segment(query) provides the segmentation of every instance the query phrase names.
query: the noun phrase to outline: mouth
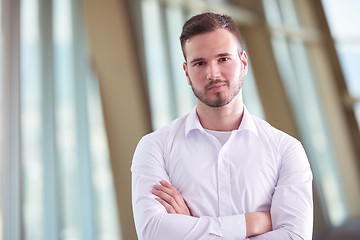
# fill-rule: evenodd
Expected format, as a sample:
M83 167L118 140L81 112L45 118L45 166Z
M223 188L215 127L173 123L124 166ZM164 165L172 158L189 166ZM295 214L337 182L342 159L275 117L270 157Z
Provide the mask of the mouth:
M208 87L209 92L210 91L217 92L221 90L225 87L226 87L227 84L225 83L215 83L217 84L213 84Z

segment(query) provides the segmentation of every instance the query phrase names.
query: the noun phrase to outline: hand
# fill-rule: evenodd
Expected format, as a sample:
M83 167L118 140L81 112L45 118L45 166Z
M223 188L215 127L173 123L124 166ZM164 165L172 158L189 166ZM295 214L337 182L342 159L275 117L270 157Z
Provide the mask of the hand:
M164 206L168 213L177 214L182 214L186 215L191 216L190 211L185 202L180 192L167 182L165 180L161 180L160 183L162 185L155 184L152 190L153 194L159 197L155 199L162 204Z
M246 236L248 237L262 234L267 232L272 231L272 223L271 219L270 212L254 212L250 213L246 213L245 215L246 223Z

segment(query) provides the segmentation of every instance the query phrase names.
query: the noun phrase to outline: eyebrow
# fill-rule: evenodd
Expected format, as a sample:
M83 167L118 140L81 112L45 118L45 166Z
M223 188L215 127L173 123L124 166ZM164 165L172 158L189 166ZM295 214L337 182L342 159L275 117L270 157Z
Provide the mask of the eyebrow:
M217 55L217 57L221 57L233 55L230 53L221 53Z
M206 60L203 58L196 58L194 59L190 62L191 64L196 62Z
M217 54L216 57L223 57L233 55L230 53L219 53L221 54ZM191 64L196 62L203 61L206 59L204 58L196 58L194 59L190 62Z

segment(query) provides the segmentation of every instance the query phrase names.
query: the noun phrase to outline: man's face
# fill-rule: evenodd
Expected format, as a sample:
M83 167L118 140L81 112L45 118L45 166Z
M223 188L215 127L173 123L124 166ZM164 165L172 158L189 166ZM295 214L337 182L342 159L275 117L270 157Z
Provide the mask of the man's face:
M202 102L208 106L213 107L221 107L226 105L232 101L238 94L242 87L247 65L246 56L246 52L239 52L239 43L232 33L225 29L219 29L212 32L197 35L190 38L185 44L184 49L187 61L183 66L189 83L196 97Z

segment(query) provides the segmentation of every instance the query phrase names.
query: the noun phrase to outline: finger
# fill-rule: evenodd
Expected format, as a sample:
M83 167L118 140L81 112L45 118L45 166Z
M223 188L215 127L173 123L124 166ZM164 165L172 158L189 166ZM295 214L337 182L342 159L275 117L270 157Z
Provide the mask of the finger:
M177 190L170 184L164 180L161 180L160 183L162 185L157 184L153 187L156 188L158 190L160 190L168 194L168 195L175 196L175 192L177 192Z
M166 186L158 185L159 184L155 185L154 185L153 189L156 189L154 190L160 191L175 199L179 193L177 190L170 185L171 188L170 188Z
M186 215L190 216L191 214L189 209L182 196L175 188L170 185L172 188L172 190L165 186L155 185L153 189L154 189L154 194L166 201L167 201L168 204L172 205L175 210L177 213ZM166 185L166 182L162 184Z
M180 204L183 202L182 197L178 191L174 188L172 189L168 189L170 188L159 185L155 185L153 189L153 192L154 194L162 199L172 206L176 212L177 213L181 214L185 214L188 212L183 209L185 206L187 210L187 207L185 203L184 202L181 206Z
M169 183L165 180L161 180L160 183L161 185L171 189L175 188Z
M179 191L166 181L161 179L160 184L163 186L157 185L161 187L157 187L158 190L161 190L165 192L169 195L173 197L176 201L178 205L182 205L185 204L185 203L182 196Z
M167 198L172 198L173 193L171 193L173 192L164 187L159 185L155 185L152 190L152 193L164 199L164 198L169 199Z
M163 205L168 213L173 214L177 213L172 206L162 199L160 198L155 198L159 203Z
M164 180L161 180L160 183L161 185L156 184L153 188L156 190L164 192L162 193L157 192L162 196L159 196L169 204L173 206L174 210L178 213L187 215L191 215L190 211L182 196L178 190L171 185L171 184Z
M171 205L176 212L177 213L182 213L181 209L178 204L176 200L172 196L165 192L160 189L153 188L152 193L160 198L168 204Z

